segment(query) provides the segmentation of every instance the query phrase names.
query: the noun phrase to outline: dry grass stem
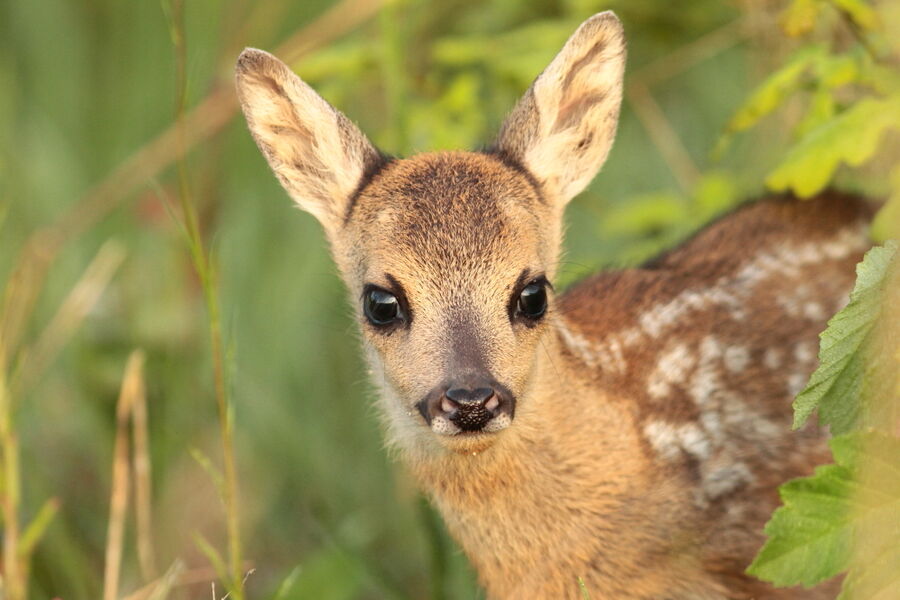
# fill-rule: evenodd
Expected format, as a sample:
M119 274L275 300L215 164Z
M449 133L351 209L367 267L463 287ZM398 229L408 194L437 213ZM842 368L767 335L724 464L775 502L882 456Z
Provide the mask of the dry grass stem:
M371 18L384 6L395 0L341 0L320 16L276 47L274 53L287 63L292 64L305 55L357 27Z
M1 589L5 600L24 600L26 596L26 584L18 555L19 541L19 518L18 511L20 499L19 479L19 447L17 433L10 428L8 414L4 420L4 430L2 434L2 443L3 453L2 462L3 474L2 507L4 529L3 542L3 580Z
M677 134L660 107L644 85L632 83L627 90L627 97L636 114L657 147L683 191L688 192L692 189L699 176L699 171Z
M147 417L146 393L136 395L132 408L133 442L134 451L133 462L134 486L135 490L136 536L138 557L143 581L148 582L157 576L153 538L152 512L151 463L150 459Z
M27 241L21 252L19 261L7 280L0 317L0 370L7 369L20 344L22 335L27 325L42 283L42 275L49 257L48 249L54 245L47 234L35 233Z
M682 46L643 67L630 75L626 95L639 119L677 180L683 191L690 191L699 176L698 169L672 126L650 92L652 86L672 77L697 64L735 45L747 36L746 18L739 18L709 33L688 44Z
M22 579L27 582L31 559L33 553L35 548L58 512L60 507L60 502L58 498L50 498L44 503L23 533L19 542L18 549L18 555L21 566Z
M138 350L130 355L126 366L116 410L116 430L114 447L110 502L103 586L103 600L115 600L118 595L119 580L123 549L124 532L129 490L130 469L128 439L129 422L134 404L137 398L144 395L144 384L143 369L144 357L142 352Z
M79 280L62 303L54 316L32 347L23 351L18 372L11 385L12 398L20 397L46 369L49 364L81 324L100 298L125 257L125 251L121 244L109 240L100 249Z
M736 45L749 36L746 26L746 17L741 17L698 38L690 43L677 47L670 52L631 73L628 78L628 85L642 85L649 88L656 84L679 74L691 67L718 54L723 51Z
M173 572L174 565L163 576L126 596L121 600L158 600L156 595L160 590L199 584L215 580L218 575L213 567L200 567L186 570L182 567ZM251 563L247 562L242 567L248 572L253 570ZM176 564L181 565L180 561Z

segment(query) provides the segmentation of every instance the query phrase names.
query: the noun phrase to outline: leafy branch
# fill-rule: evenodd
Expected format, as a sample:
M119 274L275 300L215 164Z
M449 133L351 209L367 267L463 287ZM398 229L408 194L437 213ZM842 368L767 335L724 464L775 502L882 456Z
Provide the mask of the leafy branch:
M780 487L783 506L775 511L764 532L770 537L747 572L779 586L814 585L846 571L840 600L895 598L900 594L900 406L900 254L897 241L870 250L857 270L858 279L849 304L833 318L821 336L820 365L795 401L795 427L802 426L814 410L819 409L820 421L841 434L830 441L835 464L818 467L813 476L790 481Z

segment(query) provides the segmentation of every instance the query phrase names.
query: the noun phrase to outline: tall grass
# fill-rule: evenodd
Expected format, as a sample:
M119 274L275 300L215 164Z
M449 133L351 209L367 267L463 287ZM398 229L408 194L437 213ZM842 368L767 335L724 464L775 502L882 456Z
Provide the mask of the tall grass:
M181 212L180 223L186 235L194 268L200 280L207 311L211 349L213 358L213 375L216 405L219 420L224 478L221 493L226 516L228 543L228 571L220 574L230 595L236 600L244 600L243 584L244 580L242 554L237 467L235 462L233 410L228 397L220 316L219 287L215 264L203 241L199 227L197 213L191 197L191 190L186 162L187 132L185 125L187 106L187 43L184 22L184 4L182 0L163 0L163 7L167 17L176 60L176 122L179 127L179 159L177 163L178 185Z

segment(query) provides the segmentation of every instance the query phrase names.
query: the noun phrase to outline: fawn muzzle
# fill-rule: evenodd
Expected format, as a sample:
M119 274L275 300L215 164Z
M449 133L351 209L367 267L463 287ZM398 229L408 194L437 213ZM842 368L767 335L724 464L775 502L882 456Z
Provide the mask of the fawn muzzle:
M453 435L465 432L496 432L506 428L512 422L515 406L515 400L512 394L502 385L492 380L484 380L476 382L456 383L437 387L417 404L418 408L426 422L436 434Z

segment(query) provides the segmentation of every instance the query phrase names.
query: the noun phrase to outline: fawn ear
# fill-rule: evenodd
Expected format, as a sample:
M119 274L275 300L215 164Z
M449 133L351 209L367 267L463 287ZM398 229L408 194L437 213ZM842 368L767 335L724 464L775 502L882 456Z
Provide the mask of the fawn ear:
M383 163L384 158L351 121L328 103L278 59L266 52L248 48L241 53L236 66L236 83L239 100L254 139L284 188L301 208L313 214L330 234L339 230L350 201L361 182Z
M581 24L549 66L539 75L505 121L494 146L493 150L525 167L563 205L587 186L605 161L614 138L622 94L622 81L625 59L625 42L621 23L611 11L595 15Z

